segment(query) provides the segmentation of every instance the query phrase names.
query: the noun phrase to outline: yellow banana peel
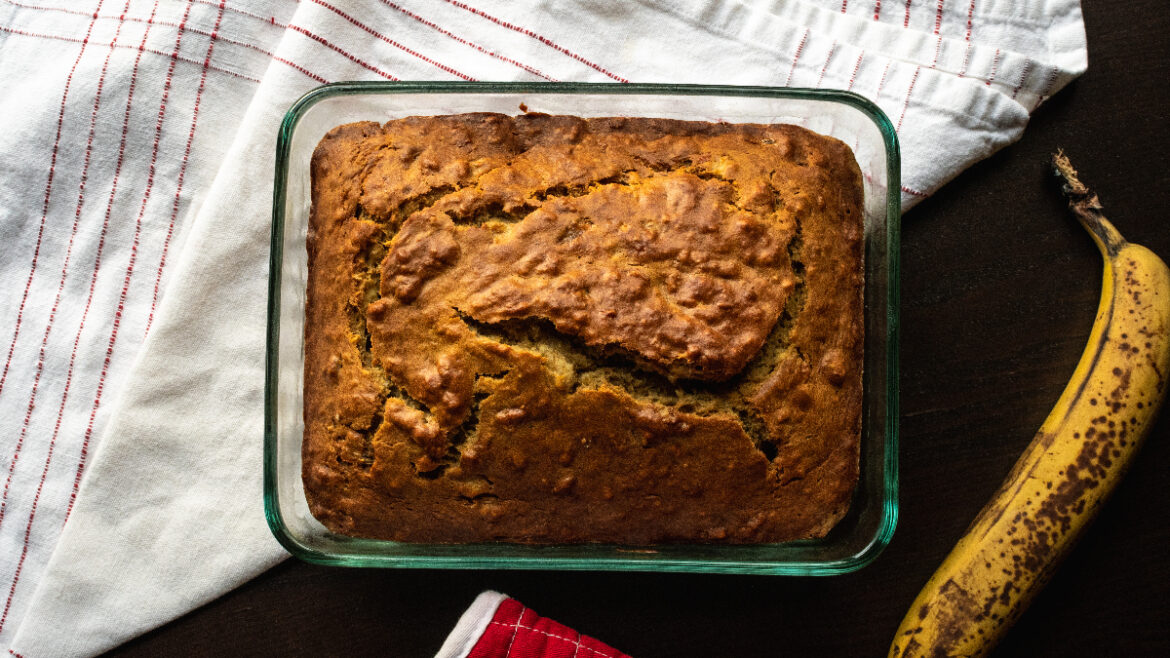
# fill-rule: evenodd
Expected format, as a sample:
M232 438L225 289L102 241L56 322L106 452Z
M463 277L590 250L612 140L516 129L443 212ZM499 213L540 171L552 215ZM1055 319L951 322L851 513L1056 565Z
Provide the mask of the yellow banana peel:
M1150 249L1127 242L1105 216L1097 197L1081 183L1067 158L1059 152L1052 158L1073 212L1095 241L1105 261L1101 299L1089 340L1076 369L1056 405L1001 486L914 601L896 633L889 656L985 656L1003 636L1049 578L1126 471L1152 425L1167 388L1170 371L1170 269Z

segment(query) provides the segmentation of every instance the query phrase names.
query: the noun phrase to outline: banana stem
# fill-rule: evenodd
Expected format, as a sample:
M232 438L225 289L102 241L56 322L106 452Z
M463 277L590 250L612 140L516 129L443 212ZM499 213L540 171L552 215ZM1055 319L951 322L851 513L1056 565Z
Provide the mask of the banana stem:
M1056 172L1064 181L1062 191L1069 200L1070 210L1090 233L1095 241L1108 258L1114 257L1127 242L1116 229L1106 218L1098 196L1080 181L1075 170L1063 152L1059 151L1053 155L1052 163Z

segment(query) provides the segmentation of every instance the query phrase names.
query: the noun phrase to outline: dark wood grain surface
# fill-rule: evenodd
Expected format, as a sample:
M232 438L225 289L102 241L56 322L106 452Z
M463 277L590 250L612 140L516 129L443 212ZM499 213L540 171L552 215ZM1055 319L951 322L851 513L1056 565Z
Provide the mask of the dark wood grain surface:
M511 594L532 608L637 656L884 656L892 634L913 597L1008 471L1054 403L1082 350L1095 313L1101 277L1101 261L1085 232L1069 217L1045 165L1051 150L1064 148L1125 236L1170 259L1170 169L1167 121L1170 110L1170 3L1160 0L1126 2L1087 0L1084 7L1090 50L1090 71L1037 110L1023 140L962 174L903 218L901 512L893 542L875 563L856 574L826 578L481 571L363 571L319 567L291 560L216 601L114 651L115 656L257 655L306 656L431 656L476 594L490 588ZM1156 425L1132 470L1083 540L998 650L1002 656L1170 655L1170 494L1164 484L1170 460L1169 412Z

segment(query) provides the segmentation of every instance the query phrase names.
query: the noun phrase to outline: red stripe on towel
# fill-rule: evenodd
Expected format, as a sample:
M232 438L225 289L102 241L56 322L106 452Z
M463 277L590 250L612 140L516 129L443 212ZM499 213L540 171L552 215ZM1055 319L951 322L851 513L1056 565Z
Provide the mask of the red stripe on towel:
M501 55L460 37L432 22L415 14L388 0L381 0L384 4L458 42L463 44L491 57L520 68L538 77L551 81L556 81L555 79L530 66Z
M29 274L26 280L20 304L18 308L13 336L11 340L2 374L0 374L0 394L2 394L18 338L32 281L35 275L39 261L40 249L47 219L48 208L53 187L67 101L74 75L89 42L89 38L96 20L92 20L82 42L82 46L67 76L59 111L55 138L52 150L41 216ZM100 9L104 0L99 0L97 10L93 13Z
M534 32L525 28L517 26L487 14L482 11L455 0L443 0L452 5L482 17L498 25L525 35L538 41L549 47L554 49L619 82L628 83L629 80L614 74L602 67Z
M40 480L31 506L25 532L22 550L10 587L3 614L0 618L0 630L4 625L21 576L41 495L53 458L56 441L59 435L71 384L79 345L93 297L105 236L108 230L121 172L125 159L125 148L129 133L131 109L137 84L137 76L143 52L141 48L146 43L150 30L149 21L132 69L117 158L114 175L104 215L102 230L91 278L89 293L72 349L66 380ZM158 0L155 1L151 14L152 20L158 10ZM119 28L125 22L120 20ZM116 31L114 41L119 35Z
M810 28L806 28L802 37L798 44L794 54L792 64L786 80L783 86L789 86L792 80L798 61L800 58L810 32Z
M360 29L384 42L389 44L446 72L468 81L475 81L473 78L451 67L436 61L389 38L373 29L332 5L322 0L309 0L329 10Z
M44 369L48 343L66 283L74 242L80 222L85 195L99 108L109 62L114 49L111 45L106 55L96 88L74 217L71 233L63 262L58 289L51 307L39 352L37 364L26 413L19 437L16 444L0 502L0 525L2 525L6 510L11 481L29 429L39 390L39 386ZM121 27L121 22L112 40L116 43ZM2 630L4 616L0 616L0 630ZM131 0L127 0L127 9Z
M73 487L66 513L66 520L74 505L82 476L86 463L96 415L99 407L114 349L136 258L142 219L148 199L144 197L136 223L135 236L116 311L98 384L80 451ZM208 70L215 46L215 40L210 40L204 59L204 66L195 98L192 120L177 180L170 221L159 264L158 273L160 277L165 265L165 260L177 216L189 158L198 121L202 95L205 89ZM221 25L226 3L221 2L212 34L216 33ZM156 140L161 127L166 101L165 96L160 108L159 124L156 128ZM157 140L155 154L152 158L152 164L157 154ZM168 84L171 79L172 70L168 74Z

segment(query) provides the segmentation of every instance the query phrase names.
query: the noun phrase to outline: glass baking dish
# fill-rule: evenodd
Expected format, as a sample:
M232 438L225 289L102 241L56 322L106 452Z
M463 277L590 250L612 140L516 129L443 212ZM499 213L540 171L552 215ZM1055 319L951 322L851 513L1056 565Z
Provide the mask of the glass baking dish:
M313 563L369 567L560 569L819 575L845 574L869 564L891 540L897 514L898 353L897 349L900 158L895 130L880 109L859 95L837 91L752 87L627 84L527 83L372 82L331 84L315 89L298 100L285 115L278 135L271 244L265 403L265 512L270 527L281 544L297 557ZM425 545L354 538L332 534L311 516L302 490L301 471L304 306L307 274L306 233L310 209L310 156L321 138L334 126L361 120L385 121L406 116L450 114L483 111L517 114L526 111L583 116L635 116L752 123L792 123L842 140L853 149L864 176L866 204L865 235L865 360L860 479L848 515L823 539L760 545L675 544L644 547L593 544L541 546L498 544Z

